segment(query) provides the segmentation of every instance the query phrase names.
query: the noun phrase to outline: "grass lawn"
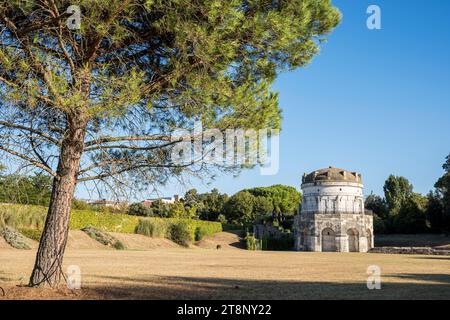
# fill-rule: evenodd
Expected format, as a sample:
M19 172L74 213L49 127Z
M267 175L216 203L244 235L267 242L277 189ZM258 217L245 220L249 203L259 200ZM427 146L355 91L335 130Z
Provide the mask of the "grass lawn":
M6 298L19 298L40 299L44 298L85 299L113 298L126 299L304 299L450 299L450 257L346 253L255 252L243 250L187 249L167 248L143 251L131 250L124 251L89 249L69 249L66 254L65 265L79 265L82 272L82 290L70 291L66 289L55 290L33 289L17 286L21 284L26 284L34 262L35 250L0 249L0 286L6 290ZM379 265L382 273L382 290L368 290L366 286L367 275L366 270L369 265Z

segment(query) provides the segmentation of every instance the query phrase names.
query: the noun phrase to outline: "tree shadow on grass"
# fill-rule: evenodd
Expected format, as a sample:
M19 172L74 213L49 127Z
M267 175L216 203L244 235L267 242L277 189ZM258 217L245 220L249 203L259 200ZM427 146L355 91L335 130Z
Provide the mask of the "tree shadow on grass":
M450 256L422 256L418 257L415 257L415 259L419 259L434 260L439 260L450 261ZM449 268L450 270L450 265Z
M420 281L420 282L382 282L381 290L368 290L365 281L360 283L313 282L303 281L244 280L236 279L194 277L157 277L153 276L137 277L117 277L105 276L101 277L103 283L107 282L109 284L89 286L89 290L106 299L224 299L261 299L266 300L289 299L353 299L357 300L366 299L450 299L450 275L440 274L404 274L400 275L389 275L389 277L397 277L403 281L407 280Z

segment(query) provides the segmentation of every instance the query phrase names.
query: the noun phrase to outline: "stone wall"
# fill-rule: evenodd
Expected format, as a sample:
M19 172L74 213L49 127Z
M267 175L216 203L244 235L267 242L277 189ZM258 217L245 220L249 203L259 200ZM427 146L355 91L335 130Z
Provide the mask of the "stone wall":
M435 249L430 247L377 247L370 250L369 249L369 253L373 253L394 254L407 254L428 255L450 255L450 250L439 249Z
M296 249L300 251L319 251L356 252L366 252L373 247L374 242L373 233L373 218L371 215L342 213L334 214L307 214L300 216L295 220L296 238ZM334 245L330 242L334 241Z

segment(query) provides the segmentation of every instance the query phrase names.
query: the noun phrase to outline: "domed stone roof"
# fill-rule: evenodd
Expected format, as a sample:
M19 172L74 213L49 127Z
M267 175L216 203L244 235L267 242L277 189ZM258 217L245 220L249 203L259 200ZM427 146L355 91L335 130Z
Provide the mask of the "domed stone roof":
M345 170L331 167L323 169L317 170L308 174L305 173L302 179L302 184L308 183L312 183L321 181L340 182L347 182L362 183L362 179L360 174L356 172L352 172Z

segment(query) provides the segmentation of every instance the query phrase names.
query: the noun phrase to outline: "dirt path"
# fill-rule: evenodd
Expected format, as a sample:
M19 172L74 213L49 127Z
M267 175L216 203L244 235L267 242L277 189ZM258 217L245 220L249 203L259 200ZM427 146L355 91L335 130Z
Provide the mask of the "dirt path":
M242 240L240 236L240 231L233 232L232 230L227 232L221 232L213 235L207 236L202 240L196 244L197 247L205 249L217 249L217 246L220 246L220 249L228 250L229 249L242 249L246 247Z

